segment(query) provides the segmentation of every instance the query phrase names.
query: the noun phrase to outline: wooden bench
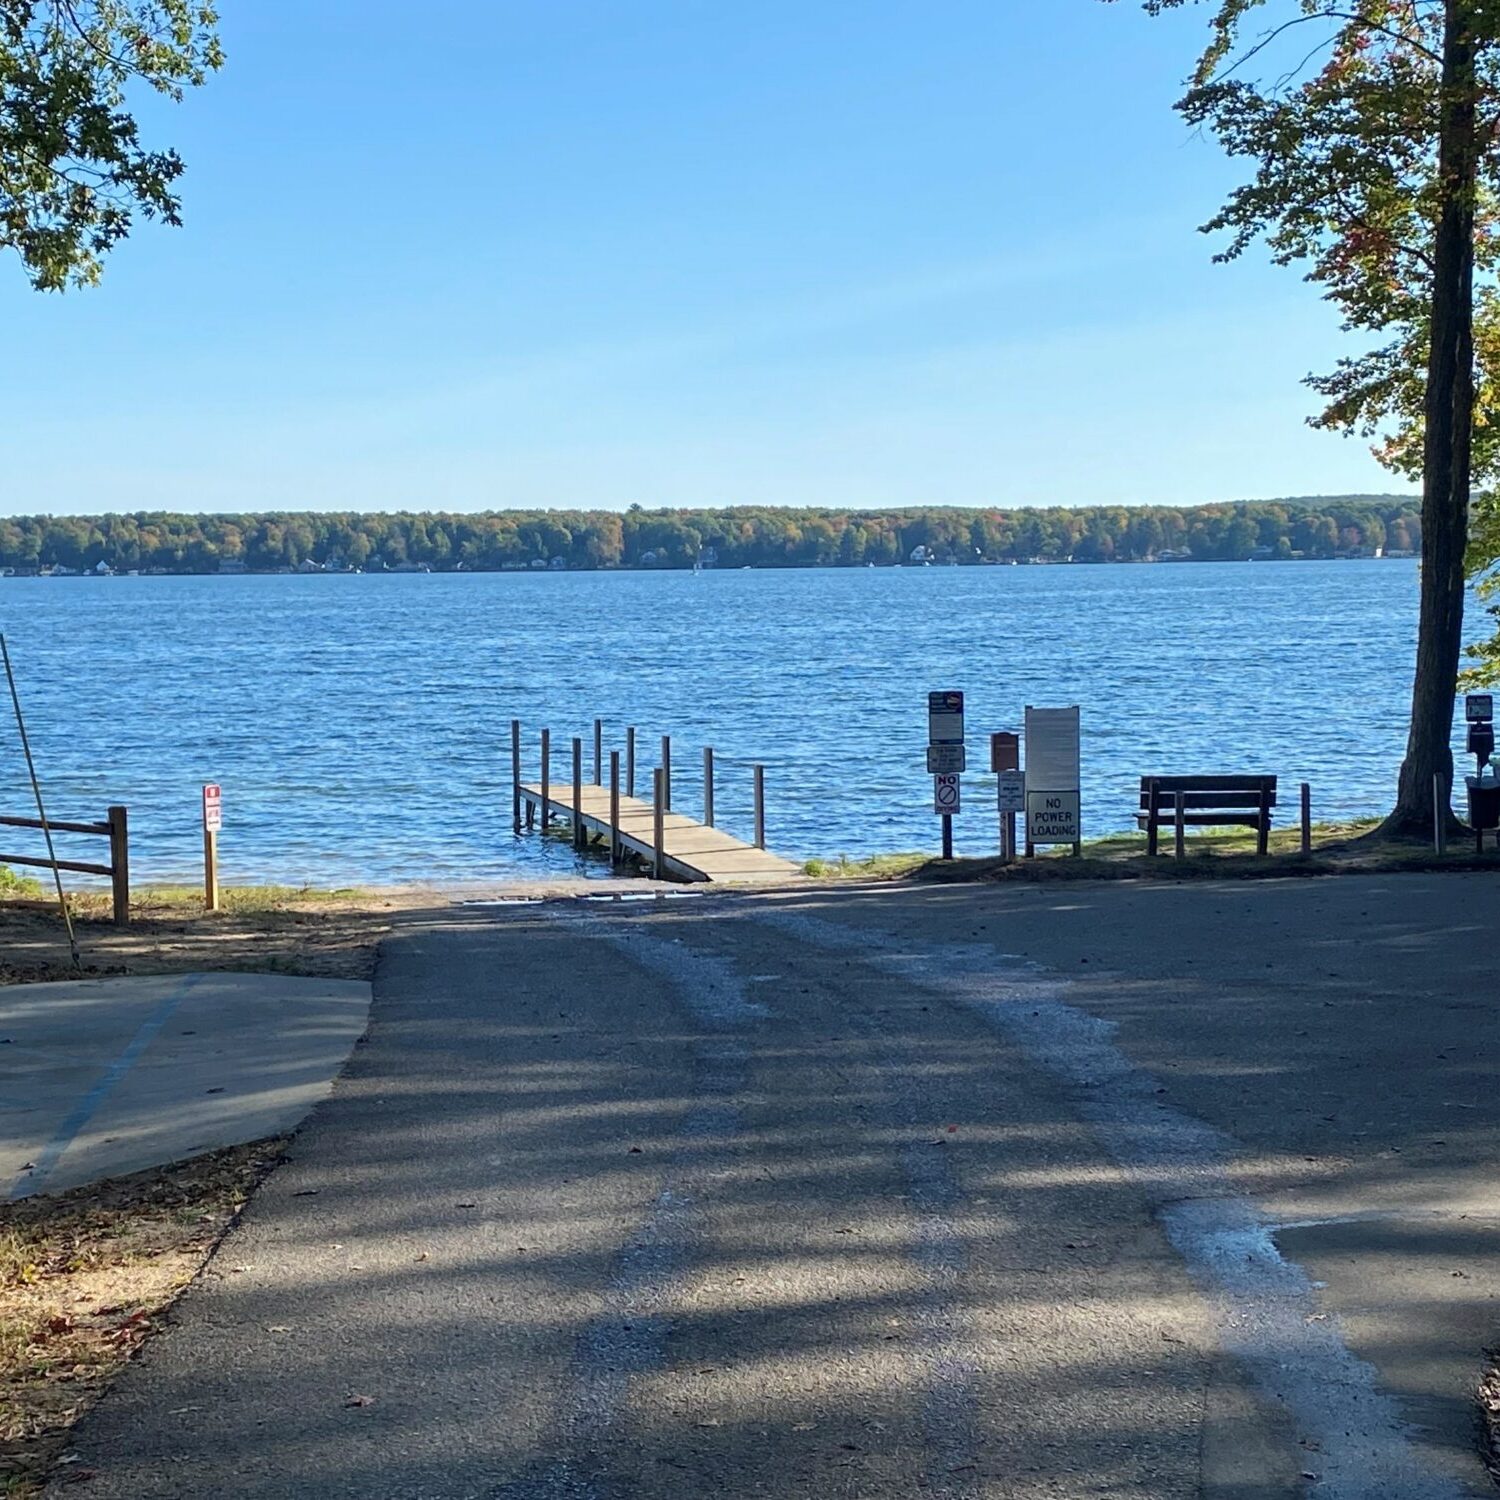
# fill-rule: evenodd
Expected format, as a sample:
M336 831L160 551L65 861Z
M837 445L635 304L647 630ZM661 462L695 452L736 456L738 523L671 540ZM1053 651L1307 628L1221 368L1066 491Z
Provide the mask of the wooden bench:
M1182 825L1242 825L1257 829L1257 853L1267 854L1272 811L1277 801L1277 777L1250 774L1245 776L1142 776L1138 823L1148 835L1148 855L1157 854L1159 828L1176 828L1180 812Z

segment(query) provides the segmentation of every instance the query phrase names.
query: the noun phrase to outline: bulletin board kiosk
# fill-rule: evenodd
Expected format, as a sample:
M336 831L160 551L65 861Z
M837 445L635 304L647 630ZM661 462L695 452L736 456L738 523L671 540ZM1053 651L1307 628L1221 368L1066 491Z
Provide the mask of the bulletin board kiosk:
M1062 708L1037 708L1028 706L1025 711L1025 772L1026 856L1033 857L1039 844L1072 844L1075 856L1081 853L1080 712L1077 706Z

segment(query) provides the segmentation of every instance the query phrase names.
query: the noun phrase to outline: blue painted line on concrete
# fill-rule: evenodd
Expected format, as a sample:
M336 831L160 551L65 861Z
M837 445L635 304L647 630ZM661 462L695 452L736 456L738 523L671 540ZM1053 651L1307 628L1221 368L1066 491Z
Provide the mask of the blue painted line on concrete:
M82 1097L60 1125L34 1165L19 1174L8 1195L9 1202L38 1192L68 1148L159 1033L178 1007L203 976L193 975L182 980L140 1027L128 1045L109 1065L87 1094Z

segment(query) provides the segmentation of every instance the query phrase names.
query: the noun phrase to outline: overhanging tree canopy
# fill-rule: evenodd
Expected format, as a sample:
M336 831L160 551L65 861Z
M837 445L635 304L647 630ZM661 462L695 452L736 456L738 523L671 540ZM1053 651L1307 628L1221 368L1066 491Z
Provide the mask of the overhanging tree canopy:
M130 90L145 87L175 99L221 64L214 7L191 0L0 0L0 246L17 252L34 286L47 291L97 281L104 255L128 234L136 216L179 223L179 201L173 188L184 166L174 150L152 150L141 144L137 123L126 107Z
M1500 199L1500 4L1495 0L1215 0L1208 42L1179 109L1190 122L1210 128L1230 153L1253 162L1253 174L1204 228L1230 235L1220 258L1231 259L1262 240L1279 264L1298 264L1341 311L1346 329L1375 336L1371 349L1308 381L1327 400L1317 424L1378 438L1377 454L1391 467L1422 479L1424 560L1411 730L1390 829L1430 826L1432 777L1452 774L1450 735L1460 654L1471 485L1496 473L1500 344L1495 206ZM1175 8L1188 0L1144 0L1152 14Z

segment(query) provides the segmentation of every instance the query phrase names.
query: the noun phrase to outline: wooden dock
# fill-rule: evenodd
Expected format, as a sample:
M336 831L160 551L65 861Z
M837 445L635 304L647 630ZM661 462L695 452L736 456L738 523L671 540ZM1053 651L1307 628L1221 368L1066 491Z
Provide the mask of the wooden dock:
M664 809L662 816L663 875L690 882L770 883L784 881L801 873L797 865L764 849L746 843L716 827L708 827L680 813ZM620 795L617 840L624 851L641 859L649 868L655 864L656 810L650 801ZM587 784L580 788L579 817L586 836L609 845L611 829L611 793L609 787ZM568 829L573 826L574 804L571 786L549 786L547 797L551 818ZM542 790L539 785L523 784L519 787L528 825L541 819Z

